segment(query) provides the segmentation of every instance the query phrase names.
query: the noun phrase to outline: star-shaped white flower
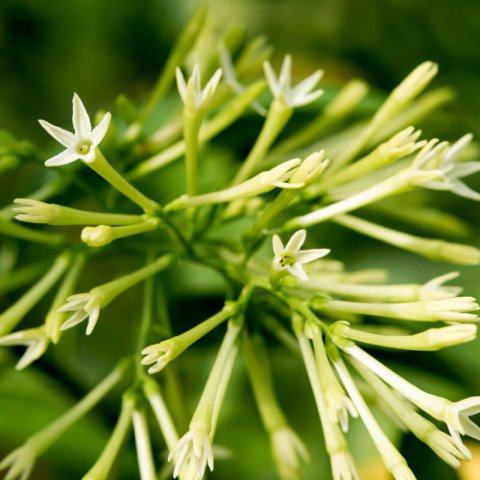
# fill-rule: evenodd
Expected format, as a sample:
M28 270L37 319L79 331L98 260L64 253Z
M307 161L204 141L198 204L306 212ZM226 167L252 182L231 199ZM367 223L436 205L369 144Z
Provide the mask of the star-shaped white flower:
M192 480L201 480L204 476L207 465L211 472L214 468L214 458L212 446L209 436L205 430L201 428L191 428L178 442L168 456L168 461L175 464L173 475L174 479L181 475L183 470L190 467L194 470Z
M72 121L74 129L74 133L70 132L43 120L38 120L41 125L53 138L67 148L64 151L47 160L45 166L59 166L71 163L78 159L91 164L95 159L95 150L104 138L110 123L111 115L108 111L97 126L92 129L89 116L79 96L75 93L72 100L73 106L73 116Z
M270 88L275 98L283 97L286 103L291 107L298 107L303 106L316 100L323 94L323 90L318 90L312 91L322 76L324 71L318 70L293 87L291 84L291 59L290 55L286 55L283 62L279 76L277 77L273 69L268 61L264 61L264 71Z
M285 247L277 234L272 237L273 249L275 256L273 262L275 270L286 270L291 274L302 280L307 280L308 276L303 268L303 264L312 262L327 255L331 249L314 249L301 251L300 249L305 241L306 237L306 230L302 229L294 233Z
M178 90L184 104L193 111L198 111L203 108L206 108L208 104L215 92L222 76L222 69L218 68L202 90L201 85L201 81L200 70L198 64L195 64L190 78L186 81L180 68L177 67L176 72L176 77Z
M445 421L449 431L456 444L460 450L466 450L461 439L460 435L465 435L480 441L480 427L472 421L469 417L476 415L480 412L480 396L474 396L455 402L449 402L448 406L445 410Z
M480 194L469 187L460 179L480 171L480 161L459 161L464 151L469 145L473 138L473 134L466 134L449 147L445 141L438 144L429 152L421 158L418 164L422 169L428 169L430 168L438 170L441 174L438 178L422 183L424 187L437 190L448 190L457 195L476 201L480 201Z
M49 340L45 332L44 328L40 327L41 328L34 328L15 332L0 338L0 346L8 346L23 345L27 347L25 352L16 365L16 370L21 370L25 368L40 357L46 350L49 344Z
M72 312L71 316L64 322L61 328L62 331L73 327L82 322L88 318L86 333L87 335L91 334L98 320L102 305L101 298L93 293L89 292L90 293L84 293L72 295L67 298L67 303L57 310L60 312Z

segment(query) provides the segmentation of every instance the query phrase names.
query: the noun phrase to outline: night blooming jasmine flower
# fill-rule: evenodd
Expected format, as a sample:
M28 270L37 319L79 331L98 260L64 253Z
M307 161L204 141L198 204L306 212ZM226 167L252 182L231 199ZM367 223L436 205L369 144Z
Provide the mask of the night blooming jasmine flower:
M272 452L279 470L281 479L300 479L299 473L300 471L300 460L307 462L309 458L306 448L301 440L295 432L288 426L283 426L273 431L270 436Z
M318 70L303 80L293 88L291 84L291 55L286 55L283 62L279 76L277 77L272 67L268 61L264 61L264 71L270 88L275 98L282 98L290 107L298 107L306 105L316 100L323 94L323 90L318 90L312 91L323 75L323 70Z
M88 318L86 334L90 335L97 323L102 305L100 296L97 296L93 293L83 293L70 296L67 300L67 303L57 310L60 312L73 312L69 318L62 325L61 330L65 330L73 327L82 322Z
M199 65L195 64L190 78L186 81L180 68L177 67L176 72L177 87L180 95L185 106L193 112L203 109L207 107L217 88L222 76L222 69L218 68L202 90L201 85L201 79Z
M135 271L92 289L86 293L82 293L69 296L66 303L57 310L60 312L72 312L72 314L63 324L61 328L63 330L71 328L82 322L88 318L88 322L86 332L87 336L91 334L97 322L101 310L119 295L136 284L145 280L156 273L168 267L173 259L170 255L165 255L158 258L146 266Z
M440 161L436 168L444 171L444 177L437 180L433 180L423 183L423 187L439 190L448 190L460 196L476 201L480 200L480 193L476 192L459 179L480 171L480 161L464 162L458 161L464 151L469 145L473 138L473 134L466 134L444 151L444 154L440 156Z
M301 229L294 233L285 246L279 236L275 234L272 239L273 249L275 256L273 262L273 266L274 270L281 272L285 271L304 281L309 278L302 265L308 263L312 262L325 256L330 252L330 249L322 249L300 250L306 238L306 230Z
M262 172L250 179L242 183L220 191L208 193L191 197L184 195L170 203L165 210L174 210L194 206L209 204L225 203L230 201L253 197L270 191L275 188L290 189L297 189L303 187L305 183L293 183L288 181L292 176L301 163L301 159L291 159L271 169Z
M465 435L480 440L480 427L475 424L469 417L480 413L480 396L470 397L457 402L452 402L444 398L426 392L412 384L391 370L359 347L352 343L345 345L339 344L340 348L350 355L356 360L362 364L412 403L436 419L445 422L451 435L454 439L458 449L463 452L468 453L468 449L463 444L459 435Z
M0 266L0 298L5 310L0 313L0 347L14 346L1 364L24 368L45 352L50 343L67 343L50 360L53 372L70 373L60 366L66 356L75 368L75 385L97 385L77 398L68 410L27 439L0 463L5 480L27 480L35 461L107 395L121 408L111 433L89 471L69 470L68 478L107 480L130 436L135 441L140 479L152 480L174 476L182 480L202 480L226 454L214 446L217 433L228 439L240 423L249 432L245 458L258 446L246 414L259 418L280 480L301 480L308 451L327 450L333 480L359 480L352 454L365 439L347 434L351 416L362 420L394 480L414 480L414 475L396 446L408 431L455 469L472 457L461 436L480 439L478 392L468 391L469 399L454 401L423 391L356 345L416 352L437 351L476 339L479 305L473 297L461 295L462 287L445 284L459 275L454 271L425 282L388 283L388 260L398 267L392 278L404 277L415 266L407 257L412 254L451 264L480 266L480 248L447 240L472 234L467 216L454 203L445 211L434 190L447 190L478 201L480 196L459 180L480 170L469 134L452 143L421 136L419 121L431 132L426 115L452 98L448 88L421 94L438 70L428 61L414 69L380 104L368 97L368 108L358 108L367 91L365 83L354 79L319 102L320 69L293 86L290 55L285 57L278 76L267 61L271 52L260 37L244 45L239 29L206 26L207 8L201 8L178 39L159 79L143 106L119 95L114 108L114 132L108 112L94 129L79 96L73 96L73 133L40 120L46 131L63 145L64 151L51 159L49 151L0 132L0 173L17 168L20 180L11 187L37 185L36 191L15 191L13 203L0 210ZM329 248L302 250L309 225L321 239L329 232L326 221L407 252L399 262L394 249L380 257L348 235L348 248L337 249L337 260L326 260ZM82 323L91 335L100 316L107 323L89 349L75 349L61 332ZM43 173L28 166L37 158L47 159L47 167L81 161L80 170ZM85 352L104 366L117 356L119 363L102 382L83 359ZM312 398L277 396L276 382L304 391L302 373L310 386ZM375 266L352 272L340 257L374 258ZM379 406L395 421L385 433L369 405ZM423 385L435 385L437 375L424 360L421 375ZM212 354L213 329L225 332L214 362ZM19 401L5 410L15 421L28 406ZM241 415L221 425L224 403ZM286 370L272 363L290 354L295 355ZM4 386L13 396L22 382L13 378ZM113 351L108 343L112 329L122 332ZM252 478L272 477L263 462L260 471L249 473ZM297 108L308 104L309 115L293 119ZM178 370L171 364L181 355L191 359ZM297 429L298 411L309 421L306 429ZM147 176L141 184L151 199L129 181ZM251 121L252 107L267 114ZM214 476L230 479L236 472L221 471ZM95 280L100 270L108 279L99 286ZM273 233L273 253L263 246ZM45 377L31 374L32 387ZM86 167L101 178L84 177ZM32 367L42 372L45 366L40 360ZM187 77L179 68L191 65ZM190 364L195 374L183 375ZM51 225L80 227L53 229ZM245 368L235 368L240 357ZM171 455L161 455L162 444ZM404 232L392 227L401 222Z
M72 120L74 128L74 133L67 131L44 120L38 120L41 125L53 138L66 147L66 150L55 156L49 159L45 163L46 166L59 166L71 163L78 159L88 163L92 162L95 158L96 154L95 149L102 141L109 127L111 116L109 112L106 113L99 124L94 128L92 128L89 116L79 96L75 93L73 97L73 116Z
M0 346L6 346L25 345L27 348L24 354L17 363L16 368L17 370L21 370L25 368L40 357L46 350L49 343L49 339L45 332L44 328L40 327L21 331L18 331L2 337L0 337Z

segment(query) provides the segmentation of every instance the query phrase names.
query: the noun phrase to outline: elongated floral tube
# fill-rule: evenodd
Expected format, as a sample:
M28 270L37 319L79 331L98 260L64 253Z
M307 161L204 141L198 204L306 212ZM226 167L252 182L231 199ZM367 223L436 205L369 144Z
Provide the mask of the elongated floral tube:
M321 383L320 375L313 351L309 341L303 332L303 319L299 318L297 313L292 320L294 324L294 328L311 387L313 392L324 435L326 447L331 461L332 474L335 480L340 480L344 478L351 480L358 478L346 440L338 424L331 420L328 414L327 405Z
M199 142L203 143L211 139L231 125L235 121L249 108L251 104L260 94L265 87L265 81L257 81L248 87L239 95L235 97L218 113L211 119L205 122L200 130L199 137ZM138 179L169 164L183 155L186 150L186 145L183 139L163 151L146 159L126 175L129 180Z
M28 438L25 443L7 456L0 464L0 469L10 468L13 475L7 474L7 478L15 478L15 472L24 471L24 478L26 478L31 470L36 459L48 449L67 431L79 420L100 402L127 374L131 366L131 361L121 361L101 382L77 403L61 416L53 422L38 432Z
M97 322L101 309L107 305L115 298L126 290L167 268L173 260L173 255L167 254L158 258L144 267L107 283L96 287L85 293L72 295L67 298L67 303L57 310L60 312L72 312L69 317L63 324L61 328L63 330L73 327L82 322L88 318L87 335L91 334Z
M333 221L341 225L384 242L395 246L418 254L437 261L442 261L460 265L476 265L480 264L480 250L473 246L436 239L430 239L417 236L398 231L351 215L343 215L334 216Z
M0 218L0 233L13 237L52 247L60 247L64 242L64 237L61 235L53 233L48 233L23 226L2 218Z
M63 252L55 261L51 267L43 277L14 304L0 315L0 336L7 335L23 318L41 299L53 286L59 279L69 266L71 259L69 254Z
M28 198L18 198L13 201L18 206L12 209L16 212L16 219L21 221L33 223L44 223L52 225L77 225L96 224L119 225L129 225L142 222L144 218L140 215L133 215L114 213L95 212L76 209L56 204L51 204Z
M429 329L419 333L410 335L386 335L367 332L352 328L345 322L336 322L331 328L331 335L341 337L355 341L381 347L396 349L402 349L416 351L433 351L468 342L476 338L477 329L476 325L467 324L455 325L439 328Z
M118 456L131 427L131 422L134 405L132 399L124 397L122 400L122 405L119 417L112 433L100 456L95 463L83 477L82 480L108 480L114 463Z
M336 300L312 300L312 307L321 309L325 308L333 311L382 317L395 318L400 320L413 321L435 322L438 321L468 323L477 321L479 318L473 313L469 313L480 308L473 297L456 297L437 300L426 300L414 302L396 303L380 303L352 302Z
M149 368L149 373L156 373L162 369L191 345L222 323L229 319L235 313L237 306L233 303L227 303L221 311L184 333L145 348L141 353L147 356L142 360L142 364L146 365L155 364Z

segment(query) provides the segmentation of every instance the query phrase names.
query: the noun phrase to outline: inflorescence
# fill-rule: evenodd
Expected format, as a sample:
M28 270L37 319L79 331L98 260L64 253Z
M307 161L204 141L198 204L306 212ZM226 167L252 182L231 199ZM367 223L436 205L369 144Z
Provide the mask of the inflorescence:
M141 479L158 478L150 429L154 418L164 439L173 476L186 480L198 480L215 467L217 447L214 443L223 401L236 363L243 361L280 479L299 479L310 455L277 399L269 357L270 342L276 338L302 360L315 402L334 480L359 478L346 435L351 421L363 422L385 466L395 479L415 479L403 456L381 428L369 405L380 398L404 429L411 432L454 469L472 457L463 437L480 440L480 428L469 418L480 412L480 396L455 401L426 392L380 361L370 347L414 351L437 350L475 340L478 305L473 297L461 296L461 288L447 285L459 275L454 272L416 284L386 284L381 271L349 271L335 258L335 244L301 250L326 220L428 259L459 265L480 265L480 250L473 246L444 240L439 223L453 235L466 226L457 218L435 206L428 193L424 204L412 206L405 199L412 190L440 190L478 201L480 196L463 182L463 178L480 170L480 162L471 159L471 134L452 143L428 138L412 126L452 97L447 89L424 91L438 70L431 61L419 65L400 83L371 116L355 122L351 117L369 90L364 82L352 79L322 108L319 70L292 87L292 58L286 55L278 75L268 59L272 51L260 38L243 45L217 41L218 51L200 51L199 36L211 33L204 10L197 12L178 41L149 100L140 109L119 98L117 114L103 113L95 128L78 94L73 95L73 133L40 119L42 128L66 149L45 160L46 167L90 169L102 178L107 207L100 211L81 210L75 193L69 206L49 202L73 186L75 174L52 176L40 189L1 211L0 231L11 238L49 247L56 253L45 271L45 262L13 270L2 288L19 289L32 284L0 317L0 346L26 346L15 368L26 369L78 324L93 336L98 322L112 321L102 310L127 290L141 283L145 292L137 307L138 341L133 356L129 351L108 376L67 412L27 440L0 463L7 480L27 479L37 458L118 385L125 386L118 421L102 453L83 479L106 480L132 425ZM160 337L155 328L159 273L174 270L180 262L195 262L215 271L225 282L224 304L218 312L186 331L180 323ZM162 379L176 358L223 323L225 334L186 432L178 430L163 392ZM246 157L222 186L205 191L202 181L206 145L245 115L266 117ZM76 287L86 267L102 255L113 258L126 255L137 259L138 269L83 292ZM183 193L163 201L151 186L166 166L184 161ZM53 289L57 289L48 312L39 326L22 329L21 320ZM288 135L284 130L296 110L307 105L320 114ZM434 237L424 237L392 228L388 223L399 216L413 227L421 223ZM177 101L178 109L152 128L152 110L162 110L165 99ZM364 207L376 208L386 220L387 226L364 218ZM61 234L64 226L82 226L73 237ZM52 234L27 223L60 226ZM221 237L233 224L240 237ZM152 181L144 190L134 185L147 177Z

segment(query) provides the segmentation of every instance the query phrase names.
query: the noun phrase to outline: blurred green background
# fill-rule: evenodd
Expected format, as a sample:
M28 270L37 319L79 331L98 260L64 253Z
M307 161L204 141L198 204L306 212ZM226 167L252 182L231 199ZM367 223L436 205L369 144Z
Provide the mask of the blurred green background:
M200 1L138 0L134 2L107 0L66 0L60 3L37 0L0 0L0 129L10 129L16 136L44 144L50 141L37 124L37 118L46 118L56 124L69 126L71 92L77 91L90 109L111 109L119 92L141 101L161 70L173 39ZM310 72L319 67L325 70L325 84L337 85L354 76L360 76L380 91L392 89L415 65L430 58L441 65L436 85L453 85L459 99L448 109L448 122L441 124L451 139L468 130L480 135L480 3L476 0L417 0L211 0L211 17L221 24L231 20L244 24L250 36L264 32L275 47L277 59L287 52L294 56L294 70ZM38 369L19 374L5 368L0 374L0 454L4 454L63 411L90 384L103 375L121 351L124 332L112 325L103 325L86 347L82 334L72 337ZM261 429L241 366L228 395L218 441L235 451L235 459L218 463L212 479L275 479L267 439ZM453 399L480 393L480 358L478 342L437 354L411 355L401 367L410 378L436 392L448 395ZM54 448L40 463L34 479L78 478L96 458L113 424L119 401L112 399ZM298 361L274 350L275 376L282 405L286 405L292 422L306 439L313 459L307 478L329 478L328 467L307 381L297 373L302 367ZM396 272L396 281L422 281L453 268L434 264L414 257L332 228L318 235L322 239L335 238L338 258L348 259L349 269L387 266ZM420 479L453 479L457 476L410 436L402 441L402 449ZM189 386L186 403L193 408L209 366L197 370L199 356L214 354L207 344L205 352L200 348L179 361L184 383ZM173 315L186 316L199 305L202 317L218 300L218 281L205 277L205 271L187 272L190 283L203 286L208 298L189 307L179 301ZM478 245L478 207L449 196L440 196L442 204L471 221L476 228L474 244ZM356 425L351 433L354 452L367 466L376 459L371 444L364 442L362 429ZM119 479L137 478L133 448L129 448L119 469ZM480 296L477 268L467 268L462 276L468 294ZM128 307L141 294L139 290L127 295L118 311L129 312ZM364 480L387 478L370 466L364 472ZM7 185L1 185L3 201L26 192L11 192ZM101 268L109 275L122 267L105 264ZM406 358L387 354L385 358L398 362ZM52 369L53 361L63 362L62 369ZM64 357L73 349L76 358ZM431 375L420 374L425 368Z

